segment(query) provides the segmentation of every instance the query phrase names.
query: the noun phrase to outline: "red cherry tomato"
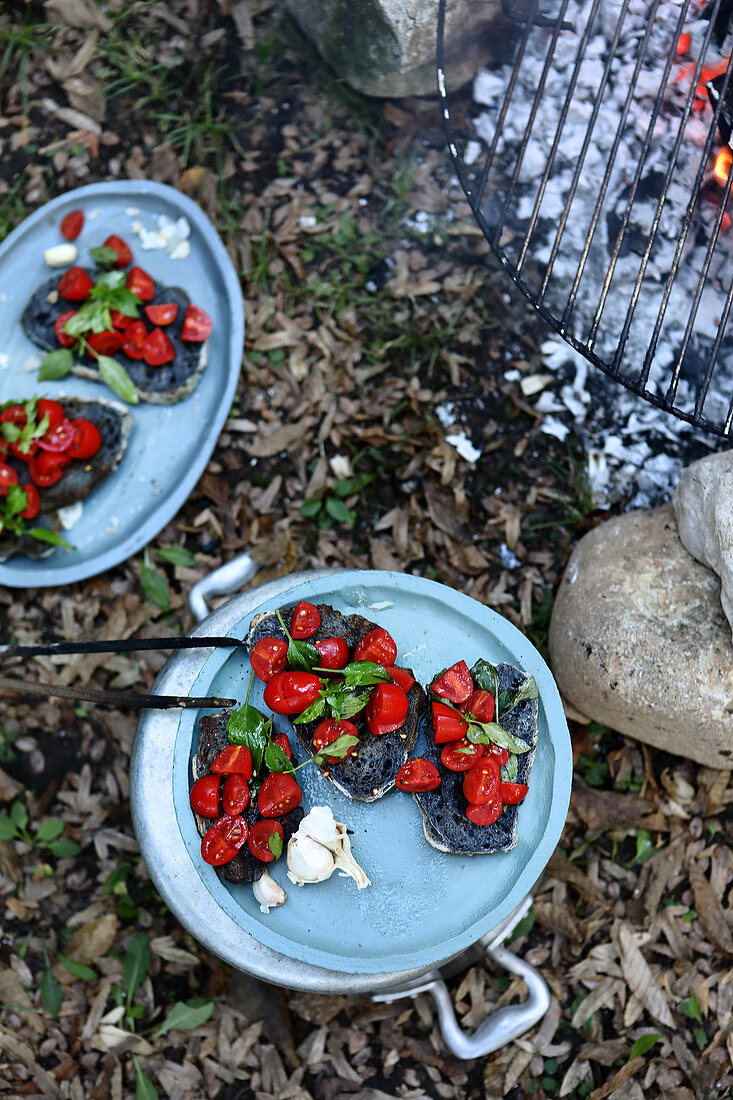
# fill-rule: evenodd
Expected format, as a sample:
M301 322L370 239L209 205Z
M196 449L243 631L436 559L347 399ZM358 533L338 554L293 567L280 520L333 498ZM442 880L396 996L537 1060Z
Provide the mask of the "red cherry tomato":
M54 428L65 419L65 413L61 404L50 399L40 398L37 403L37 418L39 422L46 416L48 416L50 429Z
M441 761L445 767L452 771L459 772L467 772L484 753L485 746L472 744L465 739L445 744L441 752Z
M390 682L377 684L369 698L366 709L366 722L373 735L381 735L392 732L400 728L406 717L409 706L407 695L398 685Z
M347 720L336 721L330 718L322 721L316 728L313 735L313 747L316 751L320 752L342 735L347 735L358 737L357 727L351 722ZM345 756L352 756L355 752L356 746L352 746ZM346 757L337 758L329 756L328 763L334 763L341 759Z
M397 684L406 694L413 687L415 680L413 676L406 670L397 666L391 666L386 669L393 683Z
M0 422L7 422L12 423L21 428L25 427L27 420L26 410L22 404L13 404L4 409L0 414Z
M280 733L272 736L272 741L282 749L288 759L292 759L292 751L288 736L284 733Z
M58 343L63 347L72 348L78 343L78 337L67 334L63 331L66 324L78 311L76 310L66 310L59 315L54 323L54 332Z
M72 241L78 237L82 230L84 223L84 213L80 210L74 210L65 215L60 224L60 232L67 240Z
M124 340L122 346L123 352L131 358L137 360L142 359L145 342L148 336L148 331L145 325L142 321L134 321L124 330Z
M93 281L88 273L79 266L71 266L61 278L58 285L58 292L61 297L70 301L83 301L87 299L92 288Z
M217 866L230 861L246 841L248 833L248 826L242 817L223 816L211 827L202 839L201 850L204 861L211 865Z
M310 637L317 631L320 624L320 614L316 606L306 601L299 601L293 612L290 627L290 633L294 639L305 639Z
M7 445L14 456L24 462L28 463L39 451L39 444L37 439L29 441L23 445L19 440L8 444ZM24 446L28 448L25 451L21 448Z
M501 747L493 742L487 747L487 752L495 757L500 767L506 764L509 759L510 752L507 748Z
M502 803L506 805L515 805L523 801L528 792L528 786L523 784L506 782L500 782L500 793Z
M279 835L281 846L284 842L284 831L280 822L270 819L257 821L252 827L247 841L250 852L259 860L266 863L272 862L276 857L269 844L272 835Z
M7 496L11 485L18 485L18 475L16 471L3 463L0 467L0 496L3 497Z
M356 647L354 654L354 660L358 661L363 660L375 662L386 668L393 666L397 655L397 646L390 634L384 628L378 627L366 634Z
M178 303L162 303L160 304L150 305L145 307L145 313L153 325L160 326L164 326L173 322L178 314Z
M243 774L234 773L228 775L223 785L222 792L222 805L225 815L236 815L241 813L249 803L250 793L248 785Z
M496 793L487 803L478 805L470 802L466 810L466 816L475 824L482 826L487 826L492 824L497 821L503 811L501 799Z
M205 818L217 818L219 814L219 792L222 778L218 775L208 774L199 778L193 785L190 792L190 803L193 811Z
M487 723L493 720L495 709L495 702L493 694L487 690L479 689L475 689L471 694L467 701L460 706L463 713L470 713L480 722Z
M204 342L209 336L213 328L213 322L210 316L201 308L191 303L187 308L181 332L181 340L191 342Z
M220 774L242 774L247 781L251 777L253 765L250 750L246 745L230 744L220 751L214 759L210 766L211 773Z
M151 276L140 267L133 266L128 273L125 283L125 287L138 297L142 301L149 301L153 299L155 295L155 285Z
M303 713L319 696L322 684L317 675L303 671L290 671L276 674L267 684L264 691L264 701L269 708L276 713L286 715Z
M320 666L325 669L334 670L342 669L349 661L349 652L347 644L342 637L332 637L314 643L320 657Z
M112 308L110 311L111 320L113 328L117 329L124 332L136 319Z
M250 655L250 661L252 669L257 677L262 681L266 683L277 674L284 671L286 663L286 658L288 645L284 640L273 637L266 637L259 640L254 646Z
M420 793L436 789L441 784L441 777L436 767L429 761L422 758L413 758L401 766L395 777L395 785L401 790Z
M32 519L36 517L40 510L40 497L36 488L32 483L26 483L21 486L27 494L27 501L25 509L21 513L22 519Z
M124 339L123 334L114 329L110 329L99 333L88 333L85 337L87 344L91 351L97 355L114 355L122 346Z
M63 474L63 469L71 461L67 455L47 452L40 452L29 461L29 473L32 480L39 488L49 487L59 481Z
M258 808L264 818L275 818L280 817L296 808L302 802L302 793L295 779L290 774L279 772L271 772L264 781L259 791L257 800Z
M463 792L468 802L478 805L488 804L499 793L500 775L500 767L496 760L493 756L484 754L465 775L463 783Z
M56 454L66 453L74 440L74 427L70 421L65 418L54 427L50 427L46 432L38 441L41 450Z
M132 260L132 253L126 242L118 236L111 235L103 242L103 246L114 250L117 254L117 267L122 267L128 265Z
M160 328L156 328L145 338L142 349L142 356L147 364L151 366L160 366L175 359L175 348L166 334Z
M430 691L455 704L460 704L466 702L473 692L473 680L467 665L465 661L461 660L445 671L430 684Z
M468 731L468 723L453 709L444 704L433 701L432 706L432 718L434 734L434 743L438 745L459 740L465 737Z
M100 450L102 443L101 433L95 424L83 417L72 420L74 434L72 442L66 453L73 459L81 460L93 457Z

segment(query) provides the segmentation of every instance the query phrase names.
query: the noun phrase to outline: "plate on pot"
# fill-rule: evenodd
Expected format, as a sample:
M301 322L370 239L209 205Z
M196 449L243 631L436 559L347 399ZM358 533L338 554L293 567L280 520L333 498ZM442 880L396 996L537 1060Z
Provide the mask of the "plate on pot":
M175 515L203 473L230 410L240 371L244 336L244 311L240 286L234 267L211 221L192 200L170 186L150 181L125 180L87 185L52 200L31 215L0 244L0 318L4 342L0 362L0 401L28 398L36 393L53 399L58 395L119 400L106 386L69 375L58 381L38 382L36 368L45 353L28 339L20 325L21 312L34 291L54 273L43 261L44 249L64 242L59 225L66 213L79 209L85 213L85 226L76 241L79 264L89 266L88 248L100 245L112 233L124 238L133 252L133 262L166 286L179 286L213 318L214 326L209 341L209 360L196 389L184 401L168 406L143 403L128 407L135 423L128 447L119 468L84 501L81 517L64 536L75 547L71 552L58 549L46 559L33 560L17 555L0 566L0 584L28 588L72 583L103 572L140 551ZM144 230L156 230L161 214L173 220L185 218L190 226L190 255L175 260L163 248L145 251L133 225L139 222Z
M298 888L287 880L284 859L267 868L289 895L283 907L262 915L249 884L227 885L200 857L200 840L188 799L200 711L146 713L138 726L132 755L130 792L133 821L145 864L165 901L190 933L224 960L244 970L268 976L262 964L262 947L300 966L356 975L375 975L418 970L449 959L491 931L519 904L536 882L560 839L569 803L573 753L557 686L540 654L512 624L482 604L443 585L419 577L379 571L339 570L281 578L226 602L193 632L245 637L252 615L301 600L330 604L345 614L358 613L388 629L398 645L398 663L412 668L420 683L430 682L436 672L462 658L470 665L479 658L517 665L536 680L539 691L539 740L527 798L519 810L517 846L509 853L470 857L441 853L426 843L414 798L395 789L374 803L359 803L344 797L310 764L299 771L305 809L324 803L351 829L352 851L373 883L359 892L352 880L335 875L323 883ZM244 649L185 650L168 660L153 689L164 693L215 694L244 701L251 669ZM304 980L270 973L270 979L304 988ZM263 684L255 680L250 701L262 707ZM292 736L294 763L306 757ZM288 731L287 721L275 715L276 730Z

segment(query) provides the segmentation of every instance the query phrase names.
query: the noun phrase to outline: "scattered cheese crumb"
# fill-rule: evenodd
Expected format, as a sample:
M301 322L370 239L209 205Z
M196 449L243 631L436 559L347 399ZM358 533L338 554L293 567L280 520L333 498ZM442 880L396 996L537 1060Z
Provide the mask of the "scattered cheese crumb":
M82 516L83 506L83 501L79 501L69 506L58 509L57 513L63 529L67 531L72 529Z

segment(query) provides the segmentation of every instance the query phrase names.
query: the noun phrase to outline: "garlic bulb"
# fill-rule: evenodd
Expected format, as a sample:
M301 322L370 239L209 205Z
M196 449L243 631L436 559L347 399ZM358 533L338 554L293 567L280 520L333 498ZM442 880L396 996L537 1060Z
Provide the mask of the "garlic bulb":
M287 895L277 882L265 871L261 877L253 883L253 893L255 898L260 904L260 911L266 914L269 913L269 909L278 907L286 901Z
M290 839L287 851L288 878L294 883L300 885L322 881L328 878L338 869L339 874L352 877L360 890L372 884L364 872L352 857L350 843L345 824L334 821L331 808L324 806L313 808L301 822L297 831Z

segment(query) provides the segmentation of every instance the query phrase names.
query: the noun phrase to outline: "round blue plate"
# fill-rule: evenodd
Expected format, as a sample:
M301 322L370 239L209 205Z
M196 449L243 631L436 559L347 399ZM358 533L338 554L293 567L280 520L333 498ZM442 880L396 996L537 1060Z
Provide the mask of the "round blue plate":
M38 561L16 556L0 565L0 583L13 587L40 587L76 582L115 566L140 550L175 516L203 472L230 410L240 370L244 336L244 310L239 282L231 261L210 220L193 201L175 189L156 182L128 180L84 186L47 203L16 228L0 246L0 324L3 340L0 368L0 400L31 397L36 392L52 398L67 394L90 399L101 396L119 401L105 386L70 376L57 381L39 383L33 362L39 362L45 353L28 340L19 323L21 312L34 290L54 272L44 264L43 250L64 241L58 229L63 216L75 208L85 211L86 223L77 243L80 265L90 265L88 248L101 244L112 232L126 239L133 253L133 262L164 284L183 287L189 298L208 312L215 323L209 343L209 361L195 391L183 401L167 407L143 403L128 407L134 419L133 433L121 465L84 503L81 518L66 535L74 551L57 550L48 558ZM191 225L189 257L173 261L165 250L144 250L132 227L136 220L152 231L161 213L175 220L184 216Z
M327 603L347 614L357 612L388 629L398 645L398 663L412 668L424 685L436 672L462 658L470 665L478 658L514 664L535 677L539 691L539 739L528 795L518 814L518 844L511 852L467 858L438 852L425 841L419 811L412 797L396 790L368 805L344 797L309 764L299 771L305 809L324 803L352 830L352 852L374 884L359 892L351 879L335 876L326 882L298 888L287 880L284 859L271 872L289 894L285 905L263 916L248 884L228 885L200 857L200 840L188 802L192 756L197 745L199 712L185 711L178 717L147 714L137 730L131 773L131 798L134 824L145 862L163 897L189 931L219 955L245 970L252 969L245 933L282 955L309 965L352 974L375 974L427 967L455 955L495 928L529 893L559 841L568 808L572 771L572 754L566 721L555 682L537 650L513 625L487 607L440 584L413 576L377 571L341 571L298 583L276 599L254 589L215 612L195 633L221 632L222 614L227 608L226 634L244 638L252 615L303 599ZM203 650L194 674L177 677L176 667L191 669L192 650L170 659L155 689L244 699L251 668L243 650ZM261 705L263 685L255 679L252 702ZM293 735L294 757L305 758ZM276 717L275 726L287 730L286 720ZM289 985L286 975L272 979Z

